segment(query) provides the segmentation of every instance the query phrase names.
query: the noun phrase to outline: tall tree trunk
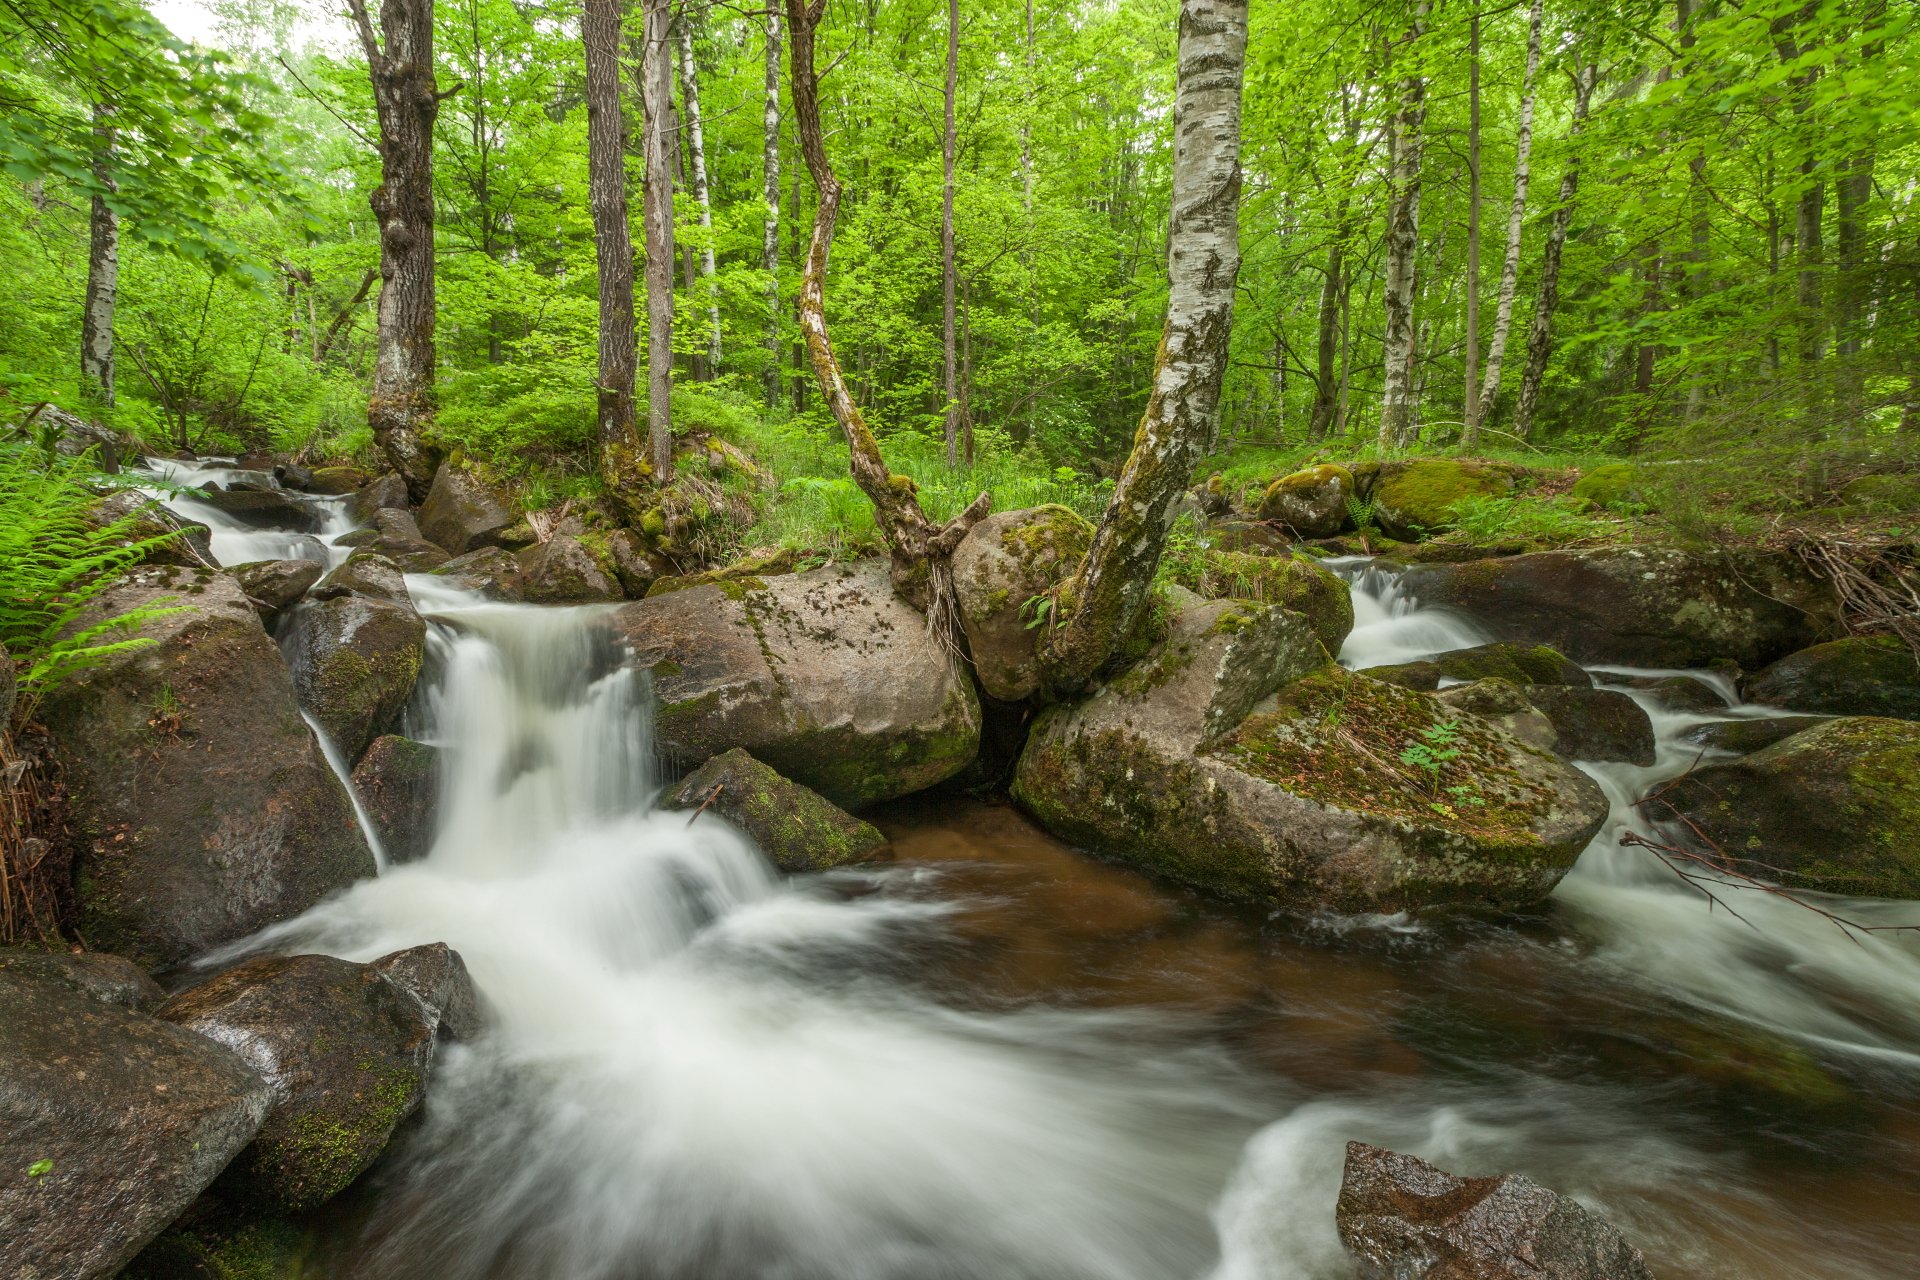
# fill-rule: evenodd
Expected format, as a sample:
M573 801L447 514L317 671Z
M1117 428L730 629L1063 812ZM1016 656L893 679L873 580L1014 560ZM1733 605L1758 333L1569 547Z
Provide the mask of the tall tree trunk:
M707 377L715 376L722 361L722 337L719 304L715 281L717 271L707 166L691 23L683 15L679 31L679 55L687 144L687 160L702 233L700 249L700 282L707 295L708 338Z
M1552 344L1552 322L1557 303L1562 254L1570 225L1579 182L1580 154L1570 146L1576 142L1587 116L1598 79L1597 63L1576 69L1574 77L1574 106L1568 134L1570 149L1547 234L1537 298L1528 333L1526 357L1513 418L1513 434L1523 440L1528 437L1537 408Z
M1344 270L1344 227L1336 224L1334 237L1328 246L1317 318L1315 398L1310 412L1307 437L1315 440L1324 439L1330 434L1336 413L1338 394L1336 369L1340 307L1340 285Z
M1497 396L1511 325L1516 294L1527 195L1530 182L1530 157L1537 74L1541 56L1542 30L1542 0L1533 0L1530 15L1529 35L1523 85L1517 125L1514 192L1508 220L1507 239L1493 329L1490 336L1484 382L1477 402L1482 411L1492 407Z
M586 69L589 192L598 274L598 327L597 436L600 472L609 492L622 493L633 482L641 452L637 431L635 401L636 354L633 255L629 226L625 160L627 137L620 91L619 52L622 46L623 0L584 0L582 30Z
M646 279L648 321L647 388L648 450L654 484L665 485L672 479L671 399L673 360L674 205L673 201L671 0L643 0L643 27L640 72L644 112Z
M954 227L955 172L957 143L955 124L959 35L959 0L948 0L944 94L942 217L941 238L943 298L943 374L945 399L944 430L947 465L952 466L958 462L960 418L956 329L956 261Z
M1384 286L1385 332L1383 342L1384 365L1380 443L1388 447L1403 447L1411 442L1414 429L1412 380L1415 336L1414 311L1426 80L1416 62L1401 82L1401 103L1393 123L1393 151ZM1414 22L1403 44L1401 56L1416 61L1431 0L1420 0Z
M432 151L433 130L442 97L434 77L432 0L381 0L380 38L376 37L365 0L348 0L369 66L379 128L382 182L369 199L380 229L382 285L378 303L378 350L368 409L370 427L390 466L402 476L414 501L424 501L438 460L424 438L431 427L435 405L435 250Z
M781 366L783 362L780 328L779 255L780 185L780 121L779 74L781 55L781 28L780 5L769 3L766 13L762 120L763 132L763 195L767 208L762 241L762 265L766 276L767 322L765 342L768 354L768 367L763 381L767 406L771 409L779 403Z
M1059 694L1080 689L1108 663L1145 614L1165 539L1200 451L1210 436L1228 360L1236 279L1239 267L1240 125L1249 0L1183 0L1180 17L1169 233L1169 302L1150 395L1131 451L1087 553L1072 578L1061 586L1055 611L1061 625L1045 628L1041 651L1049 686Z
M1464 315L1463 390L1463 444L1470 449L1479 441L1481 406L1477 377L1479 356L1480 246L1482 204L1481 97L1481 10L1479 0L1474 0L1469 23L1469 114L1467 152L1469 192Z
M119 220L101 193L91 200L88 269L85 290L80 364L82 387L110 408L115 402L113 332L118 280ZM111 123L112 107L97 103L94 108L95 161L94 176L108 194L118 189L113 170L114 129Z
M794 119L802 153L817 194L816 211L801 284L799 322L823 398L849 444L851 476L873 504L877 526L890 550L894 587L904 598L925 611L934 634L957 651L960 633L951 577L951 556L968 529L987 513L990 499L984 492L959 516L942 527L929 520L920 506L911 481L892 474L847 385L828 334L824 301L825 275L843 190L827 155L819 113L818 78L814 68L814 34L827 0L785 0L788 22Z

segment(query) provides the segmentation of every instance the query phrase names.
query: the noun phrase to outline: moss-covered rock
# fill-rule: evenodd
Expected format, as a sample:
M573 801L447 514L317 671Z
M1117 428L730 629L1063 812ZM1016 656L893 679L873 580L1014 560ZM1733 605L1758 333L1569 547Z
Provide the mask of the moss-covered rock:
M712 759L682 781L664 806L676 810L705 810L743 830L782 872L799 874L884 860L890 856L886 838L877 828L846 813L811 790L785 778L738 747Z
M553 604L605 603L622 599L624 594L615 579L598 564L577 537L557 532L545 540L520 551L516 557L524 599L530 603Z
M1292 538L1285 530L1272 523L1229 519L1211 523L1207 529L1207 535L1213 547L1220 550L1279 556L1288 555L1294 550Z
M504 602L521 602L524 598L524 586L516 556L498 547L483 547L449 560L431 571L434 576L444 578L451 584L493 600Z
M1203 554L1204 572L1195 588L1205 598L1231 598L1284 606L1308 617L1327 656L1336 656L1355 622L1349 584L1307 556L1297 554L1272 556L1210 549Z
M1438 691L1433 695L1436 702L1453 711L1466 712L1485 720L1524 743L1545 750L1553 750L1558 742L1558 733L1552 720L1528 699L1529 688L1500 677L1486 677Z
M1383 464L1370 490L1375 516L1383 530L1399 540L1417 540L1453 528L1452 508L1460 500L1472 497L1505 497L1514 490L1513 470L1497 464L1455 459L1425 459Z
M961 771L978 752L982 715L971 677L928 631L925 617L894 594L886 562L874 560L775 577L704 585L627 604L614 614L614 627L638 666L650 669L656 701L655 746L672 764L691 768L734 747L743 747L768 765L844 807L853 808L931 787Z
M307 492L319 495L334 496L343 496L355 493L370 483L372 479L364 470L350 466L331 466L311 469Z
M629 529L618 529L609 534L583 537L582 541L597 560L610 567L626 598L636 600L644 598L655 581L673 573L673 565L664 556L650 548L639 534Z
M1571 496L1600 508L1611 508L1624 504L1642 504L1644 499L1641 489L1638 468L1628 463L1612 463L1593 468L1584 473L1572 486Z
M1334 464L1321 464L1276 479L1265 489L1258 513L1261 519L1279 522L1302 538L1328 537L1340 533L1350 522L1348 503L1355 493L1355 478L1348 468Z
M1364 673L1372 678L1423 691L1435 691L1443 680L1465 682L1496 678L1517 685L1543 684L1590 687L1593 679L1586 671L1551 646L1496 642L1460 650L1451 651L1413 662L1369 668Z
M775 549L744 556L725 565L691 574L664 573L656 577L645 592L645 597L656 597L705 585L733 584L728 588L730 594L757 588L763 579L791 573L797 558L791 549Z
M369 513L366 525L336 539L336 544L371 551L389 559L403 572L428 572L445 563L450 557L444 549L424 538L411 512L403 508L382 507Z
M143 563L191 568L209 567L217 563L211 553L211 530L207 524L187 517L134 489L124 489L108 494L90 507L85 518L95 530L118 529L117 544L123 547L149 543L141 558Z
M1788 655L1760 671L1747 684L1745 692L1749 701L1800 711L1852 716L1876 716L1920 720L1920 660L1909 646L1894 636L1846 637Z
M395 1128L414 1111L423 1097L435 1035L418 999L374 968L323 955L257 958L175 996L156 1009L155 1016L237 1048L272 1087L275 1099L258 1134L222 1176L221 1187L242 1201L282 1212L302 1212L330 1200L369 1168L385 1148Z
M1724 853L1765 865L1758 873L1794 885L1831 892L1920 899L1920 723L1883 718L1851 717L1830 720L1739 759L1698 768L1662 791L1650 814L1656 818L1672 816L1667 806Z
M1649 715L1632 697L1620 691L1552 684L1534 684L1525 688L1527 699L1553 722L1557 736L1555 750L1567 759L1627 763L1644 766L1655 763L1656 739Z
M412 694L424 661L425 623L410 606L358 595L345 595L304 604L289 615L280 638L302 707L318 723L347 762L356 762L374 738L392 727Z
M1814 578L1795 557L1758 554L1733 556L1673 549L1608 547L1544 552L1456 564L1423 564L1409 568L1402 585L1423 603L1460 609L1503 639L1549 644L1579 661L1658 667L1699 666L1726 659L1750 669L1820 640L1838 612L1830 586Z
M389 733L374 739L353 769L352 780L363 807L389 861L398 864L419 860L430 850L436 830L439 795L440 749Z
M1783 716L1764 719L1746 719L1719 721L1696 726L1683 734L1685 741L1715 751L1736 755L1745 755L1765 748L1796 734L1825 723L1832 717L1816 716Z
M1093 529L1087 521L1064 506L1048 506L992 514L973 527L956 551L951 565L962 621L981 686L989 696L1009 703L1031 697L1042 681L1035 645L1048 619L1037 602L1074 571L1090 545Z
M483 546L508 546L513 541L508 532L522 517L477 473L448 461L438 468L428 495L419 512L418 524L425 537L456 557Z
M312 1230L279 1218L253 1218L211 1205L198 1207L151 1242L121 1274L118 1280L301 1280L314 1274L310 1266L316 1248Z
M324 564L311 560L275 560L256 562L235 566L232 573L264 622L270 624L286 609L297 602L319 581L326 571Z
M102 616L169 602L179 609L140 628L152 645L116 653L49 691L39 709L65 770L79 855L76 888L82 933L92 945L154 967L181 961L297 914L375 869L345 790L325 762L301 714L287 667L234 579L225 573L150 567L137 570L100 600Z
M313 600L325 600L351 596L411 607L411 598L399 566L382 554L368 550L356 550L342 563L326 574L308 593Z

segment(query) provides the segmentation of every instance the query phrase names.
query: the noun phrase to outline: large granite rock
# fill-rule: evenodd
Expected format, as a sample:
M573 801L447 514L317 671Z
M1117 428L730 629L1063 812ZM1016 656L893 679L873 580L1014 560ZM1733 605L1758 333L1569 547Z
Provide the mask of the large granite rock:
M1300 538L1311 539L1336 536L1350 521L1349 501L1355 497L1355 481L1350 469L1334 464L1321 464L1277 478L1264 491L1258 514L1261 519L1281 523Z
M705 810L742 829L781 871L796 874L882 860L889 856L887 839L878 829L850 815L807 788L786 779L738 747L715 757L685 778L670 796L665 807L676 810Z
M524 597L524 586L516 557L502 548L489 546L455 557L431 571L434 576L444 578L451 584L498 602L521 602Z
M271 1097L267 1084L230 1051L193 1033L107 1002L68 981L28 973L0 965L0 1200L0 1274L12 1280L90 1280L112 1276L200 1195L259 1130Z
M1727 855L1754 861L1756 874L1796 886L1838 893L1920 899L1920 722L1851 716L1827 721L1738 759L1699 767L1662 790L1648 815L1657 819L1679 815Z
M323 758L300 712L287 668L234 579L222 572L148 568L137 570L98 602L104 615L172 600L180 609L140 628L150 645L117 653L50 690L40 709L65 768L79 849L77 887L80 932L94 946L154 967L178 962L292 916L374 870L372 856L356 825L349 797Z
M196 491L192 498L214 508L236 522L253 528L318 532L322 526L322 514L320 508L283 490L272 488L228 488Z
M886 563L874 560L762 580L749 578L681 590L625 605L614 614L614 624L639 666L651 669L657 706L655 747L679 767L693 767L734 747L743 747L772 768L847 808L923 790L960 772L978 751L982 714L970 677L928 632L924 617L893 594Z
M554 604L578 604L611 602L625 598L621 587L595 560L578 538L565 534L557 534L520 551L516 557L524 598L529 603Z
M450 463L443 463L435 474L430 491L418 513L418 524L425 537L456 557L483 546L504 546L508 540L508 531L522 519L478 475Z
M346 1188L380 1156L395 1128L415 1110L422 1097L433 1054L435 1027L419 998L374 967L322 955L257 958L175 996L155 1010L157 1016L232 1049L269 1083L273 1101L258 1134L230 1167L222 1186L241 1199L278 1211L297 1212L315 1208Z
M1579 661L1660 667L1700 666L1724 658L1750 669L1817 641L1835 613L1830 589L1814 581L1796 562L1773 556L1731 557L1676 549L1607 548L1544 552L1456 564L1422 564L1409 569L1403 583L1422 602L1466 611L1501 638L1551 645Z
M1852 716L1876 716L1920 720L1920 658L1900 639L1890 636L1844 638L1808 648L1778 660L1755 675L1745 686L1747 700L1797 711Z
M143 969L123 957L97 952L52 952L29 948L0 948L0 971L16 975L62 982L98 1001L136 1011L145 1010L165 998L162 989Z
M1558 685L1590 688L1593 679L1584 669L1550 646L1499 642L1451 651L1415 661L1365 669L1368 677L1424 691L1437 690L1443 681L1466 682L1495 678L1522 685Z
M353 769L352 780L368 818L390 863L398 864L419 860L430 852L438 826L440 749L389 733L374 739Z
M1137 666L1078 704L1052 708L1038 717L1015 774L1014 796L1056 835L1229 897L1293 908L1378 912L1437 907L1510 908L1545 898L1605 819L1606 799L1585 775L1468 713L1443 711L1422 694L1327 667L1307 620L1288 611L1221 601L1182 610L1171 636ZM1432 776L1408 761L1405 753L1420 747L1458 752Z
M1433 536L1453 528L1455 504L1467 498L1508 496L1513 490L1514 470L1501 464L1452 459L1423 459L1380 464L1373 476L1368 495L1381 528L1393 538L1410 541Z
M1063 506L1049 506L991 514L970 529L951 560L963 627L981 686L990 697L1011 703L1037 692L1042 677L1036 654L1036 640L1045 621L1030 602L1049 591L1074 571L1090 544L1093 530L1087 521Z
M346 762L357 762L375 737L393 727L410 697L424 662L425 623L409 606L355 595L310 602L290 615L283 628L282 642L300 703L321 727Z
M1518 1174L1460 1179L1418 1158L1350 1141L1336 1212L1340 1238L1354 1257L1363 1280L1653 1280L1641 1253L1604 1220L1581 1204Z
M318 561L301 559L262 561L235 566L231 571L245 594L262 617L263 622L272 623L288 608L301 600L326 572L325 566Z

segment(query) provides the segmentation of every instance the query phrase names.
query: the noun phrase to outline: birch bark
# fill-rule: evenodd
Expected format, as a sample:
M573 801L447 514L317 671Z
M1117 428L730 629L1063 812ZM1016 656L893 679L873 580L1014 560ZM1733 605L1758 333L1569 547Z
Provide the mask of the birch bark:
M671 142L672 97L671 0L644 0L640 73L644 112L646 279L648 326L647 383L648 454L654 483L662 487L672 479L671 401L673 346L674 211Z
M1411 442L1414 427L1412 374L1415 336L1414 317L1423 131L1426 102L1426 81L1416 64L1401 80L1401 104L1394 121L1391 197L1388 216L1383 297L1385 316L1383 385L1380 441L1383 446L1399 448ZM1412 26L1400 52L1409 61L1417 57L1431 1L1420 0Z
M1533 0L1530 12L1529 38L1517 126L1514 194L1509 214L1506 245L1493 329L1489 339L1484 380L1476 406L1492 407L1499 388L1504 357L1510 334L1517 287L1523 228L1530 175L1530 159L1537 75L1541 57L1543 5L1540 0Z
M700 284L706 294L708 327L707 377L716 376L722 360L722 337L718 297L715 291L716 261L709 187L699 95L697 66L690 23L683 17L679 30L679 61L687 136L687 160L702 233L700 248Z
M767 209L762 242L762 266L766 275L767 323L765 341L769 359L763 385L768 408L778 405L782 358L779 280L780 162L780 121L779 74L781 55L781 20L779 6L771 3L766 10L763 103L763 194Z
M113 327L117 300L119 221L102 194L91 200L88 269L84 300L81 357L82 386L98 396L102 404L110 407L115 403L114 378ZM117 189L112 170L114 138L111 107L98 103L94 109L94 134L96 143L95 176L109 194Z

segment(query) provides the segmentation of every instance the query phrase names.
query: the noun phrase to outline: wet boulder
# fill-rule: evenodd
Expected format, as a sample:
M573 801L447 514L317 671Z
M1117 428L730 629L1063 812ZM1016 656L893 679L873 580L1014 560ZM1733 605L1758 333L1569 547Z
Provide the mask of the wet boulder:
M557 534L520 551L516 557L524 598L529 603L554 604L583 604L615 601L625 598L620 586L596 561L579 539L567 534Z
M962 621L981 686L990 697L1011 703L1036 693L1042 680L1035 645L1044 623L1037 601L1075 570L1091 542L1092 525L1064 506L1048 506L991 514L973 527L956 550L951 564Z
M270 623L289 607L301 600L326 572L326 567L316 560L276 560L253 562L233 567L232 573L264 622Z
M446 579L450 584L499 602L521 602L524 598L524 586L516 556L498 547L484 547L453 558L431 571L434 576Z
M410 697L424 662L426 625L410 605L357 594L310 601L287 617L281 640L301 706L315 719L347 762L356 762L374 738L394 725Z
M290 530L313 533L320 530L322 523L320 508L283 490L275 488L234 488L204 490L193 495L196 500L214 508L237 522L252 528Z
M450 557L444 549L424 539L411 512L402 508L382 508L371 513L365 526L335 540L336 544L365 550L390 560L401 572L427 572L445 563Z
M1825 723L1833 717L1817 716L1779 716L1763 719L1743 719L1718 721L1696 726L1682 735L1686 742L1716 751L1742 755L1761 750L1796 734Z
M417 1000L438 1037L453 1040L470 1040L481 1033L485 1025L479 993L461 956L444 943L434 942L395 952L371 962L370 966Z
M1354 623L1354 612L1349 584L1304 554L1265 555L1209 549L1202 554L1203 571L1201 595L1211 598L1228 598L1282 606L1306 616L1313 624L1316 636L1329 658L1338 654Z
M1640 691L1650 696L1662 710L1674 713L1715 714L1726 710L1729 703L1716 688L1705 680L1682 674L1664 675L1631 675L1607 674L1607 681Z
M418 513L418 523L425 537L456 557L483 546L505 546L509 532L522 516L505 503L478 474L450 463L443 463L435 474L430 491Z
M62 982L98 1001L136 1011L144 1010L164 998L163 990L142 968L125 958L99 952L52 952L29 948L0 948L0 973Z
M382 510L411 511L412 507L404 479L396 473L388 472L356 489L346 505L346 514L357 523L370 523L375 515Z
M1453 686L1433 694L1434 700L1443 706L1480 717L1526 744L1545 750L1553 750L1560 739L1553 721L1530 700L1528 687L1497 677L1487 677L1468 683Z
M435 836L439 799L440 749L389 733L374 739L353 769L352 780L368 818L389 861L396 864L420 860L430 851Z
M1333 464L1323 464L1277 478L1265 490L1258 513L1261 520L1279 522L1301 538L1311 539L1336 536L1351 522L1349 503L1355 496L1355 478L1348 468Z
M1014 797L1056 835L1228 897L1295 909L1374 911L1453 907L1500 909L1533 903L1549 893L1605 819L1608 804L1596 785L1578 771L1471 714L1444 710L1425 695L1328 667L1304 617L1279 609L1256 610L1220 602L1183 612L1167 642L1087 700L1041 713L1018 764Z
M883 860L890 856L886 838L877 828L850 815L804 786L791 782L738 747L712 759L684 779L671 795L665 807L676 810L704 810L743 830L782 872L797 874Z
M1885 718L1853 717L1829 720L1736 760L1703 765L1663 789L1646 811L1655 819L1683 817L1689 833L1697 833L1726 855L1764 865L1757 873L1789 885L1837 893L1911 899L1920 897L1920 723Z
M394 604L411 606L411 597L398 566L384 556L372 551L355 551L348 559L328 573L309 593L311 600L323 601L353 596Z
M1543 552L1455 564L1420 564L1408 570L1402 584L1423 603L1460 609L1504 639L1551 645L1578 661L1659 667L1701 666L1724 658L1751 669L1816 641L1835 613L1831 591L1789 558L1766 555L1733 556L1673 549L1605 548Z
M139 628L151 644L113 654L49 691L39 709L65 768L79 853L76 886L80 931L92 945L153 968L180 961L292 916L374 870L372 856L356 825L349 797L323 758L301 714L287 666L233 577L217 572L145 567L103 595L98 604L102 615L169 603L178 609Z
M299 1212L321 1205L347 1187L379 1157L398 1124L414 1112L422 1098L433 1053L435 1029L419 999L375 968L319 954L255 959L170 998L154 1015L229 1048L266 1080L273 1100L258 1134L233 1161L221 1186L240 1200L280 1211Z
M615 630L641 667L650 668L657 705L655 747L672 763L688 768L740 746L777 771L848 809L921 790L959 773L978 753L982 714L969 674L929 633L924 616L894 595L886 562L872 560L765 579L749 578L699 586L626 604L614 616Z
M307 492L317 495L330 496L346 496L354 493L368 484L369 478L366 472L351 466L314 467L309 474Z
M1376 519L1383 531L1393 538L1411 542L1453 529L1455 505L1466 498L1505 497L1513 493L1514 470L1502 465L1471 460L1423 459L1381 464L1367 493Z
M214 567L216 563L211 550L211 530L206 524L184 518L170 508L130 488L107 495L90 508L86 518L93 529L113 529L117 546L145 545L142 562L192 568Z
M267 1084L229 1049L181 1028L106 1002L73 983L0 965L0 1170L0 1273L16 1280L91 1280L113 1276L200 1195L259 1130L272 1097Z
M1893 636L1849 637L1817 645L1782 658L1751 677L1744 690L1749 701L1798 711L1851 716L1879 716L1920 721L1920 657L1903 641Z
M1615 690L1543 684L1526 687L1527 699L1550 719L1557 733L1556 750L1567 759L1651 765L1655 762L1656 739L1649 715L1631 696Z
M1337 1230L1365 1280L1653 1280L1641 1253L1608 1222L1584 1206L1519 1174L1460 1179L1418 1158L1350 1141L1336 1211Z
M1576 687L1591 687L1592 679L1584 669L1550 646L1497 642L1453 651L1409 663L1369 668L1365 672L1371 678L1429 692L1439 688L1443 682L1467 682L1495 677L1519 685L1560 685Z
M655 581L674 572L674 566L663 555L650 549L640 535L629 529L619 529L604 538L605 559L611 563L622 592L629 599L643 599Z

